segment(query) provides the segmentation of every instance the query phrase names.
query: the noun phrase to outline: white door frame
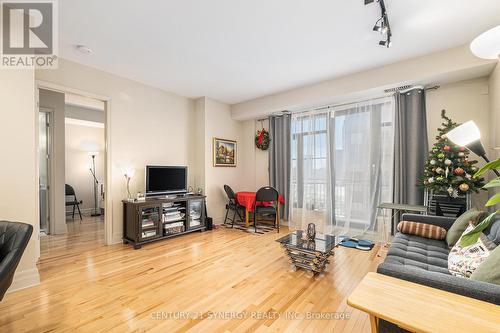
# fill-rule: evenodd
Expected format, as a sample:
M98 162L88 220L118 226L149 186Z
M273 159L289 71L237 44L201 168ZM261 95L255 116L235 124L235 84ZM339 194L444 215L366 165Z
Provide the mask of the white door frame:
M35 80L36 88L35 92L37 102L38 100L38 93L39 89L49 90L64 93L69 93L99 100L105 102L105 112L106 116L105 131L105 172L106 176L105 185L105 203L104 234L105 244L109 245L113 244L113 216L112 185L111 187L112 176L111 157L112 155L110 143L111 137L111 100L109 97L96 94L77 89L64 86L47 81L39 80ZM38 112L38 102L36 108L36 112Z

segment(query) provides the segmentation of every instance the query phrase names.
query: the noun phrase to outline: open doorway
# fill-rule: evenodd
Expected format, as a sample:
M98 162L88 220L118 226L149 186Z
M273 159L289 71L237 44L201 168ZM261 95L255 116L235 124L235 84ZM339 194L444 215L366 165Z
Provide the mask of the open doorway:
M67 253L78 252L106 244L105 210L106 170L107 155L106 146L106 101L71 92L42 88L38 88L38 137L40 225L40 255L41 259L50 258L50 254L62 249Z

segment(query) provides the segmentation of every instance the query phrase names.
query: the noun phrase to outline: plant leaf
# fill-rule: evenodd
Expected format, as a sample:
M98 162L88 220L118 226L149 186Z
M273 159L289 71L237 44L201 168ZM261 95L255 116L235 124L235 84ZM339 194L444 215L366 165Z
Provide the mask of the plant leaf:
M463 247L466 247L476 243L479 238L482 231L487 228L492 220L495 216L500 210L489 215L479 223L470 231L466 234L463 234L460 241L460 245Z
M493 179L487 183L487 184L482 187L484 188L488 188L499 187L500 185L500 177Z
M482 175L488 171L489 170L496 169L500 168L500 157L499 159L492 161L483 166L482 168L475 173L473 177L476 178Z
M492 197L489 199L485 205L486 206L493 206L500 202L500 192L498 193L497 193Z

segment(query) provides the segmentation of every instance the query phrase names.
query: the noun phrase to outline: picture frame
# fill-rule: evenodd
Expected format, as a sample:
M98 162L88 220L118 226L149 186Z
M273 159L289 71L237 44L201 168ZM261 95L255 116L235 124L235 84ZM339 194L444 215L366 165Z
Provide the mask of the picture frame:
M237 167L237 141L213 137L213 167Z

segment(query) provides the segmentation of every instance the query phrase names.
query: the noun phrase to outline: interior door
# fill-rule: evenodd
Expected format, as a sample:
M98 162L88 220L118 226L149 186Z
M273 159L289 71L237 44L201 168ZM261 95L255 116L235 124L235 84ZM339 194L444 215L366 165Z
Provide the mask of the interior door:
M49 234L50 208L50 152L50 113L40 110L39 115L39 200L40 222L40 232L43 234Z

